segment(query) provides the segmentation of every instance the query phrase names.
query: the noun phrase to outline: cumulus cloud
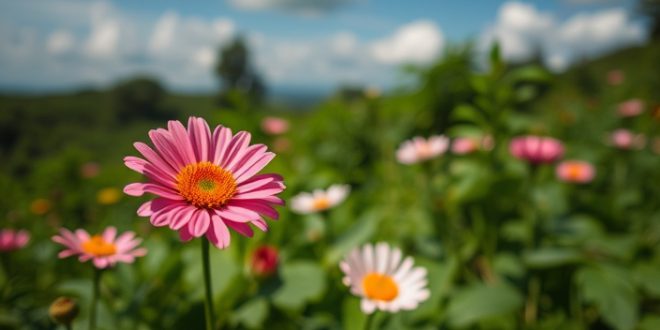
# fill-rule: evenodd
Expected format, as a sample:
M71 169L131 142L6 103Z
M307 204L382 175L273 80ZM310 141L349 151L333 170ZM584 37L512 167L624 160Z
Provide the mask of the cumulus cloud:
M484 31L480 39L480 46L484 51L495 41L499 42L504 57L513 61L522 61L538 54L542 55L545 62L550 68L559 71L566 69L573 62L582 58L596 56L615 49L640 43L645 40L645 33L641 24L633 20L623 8L608 9L588 14L578 14L560 22L550 14L541 12L529 4L517 2L507 2L500 7L496 22Z
M229 3L236 8L244 10L260 11L261 10L280 10L293 13L307 15L317 15L332 11L342 6L359 1L360 0L229 0Z
M54 32L49 36L47 41L46 46L48 53L55 55L63 54L68 52L72 50L74 46L75 40L74 36L70 32L63 30L59 30Z
M371 47L371 52L376 60L386 64L395 64L408 63L423 64L429 62L437 57L443 45L443 35L439 27L431 21L425 20L420 20L400 27L393 35L384 39L375 42Z

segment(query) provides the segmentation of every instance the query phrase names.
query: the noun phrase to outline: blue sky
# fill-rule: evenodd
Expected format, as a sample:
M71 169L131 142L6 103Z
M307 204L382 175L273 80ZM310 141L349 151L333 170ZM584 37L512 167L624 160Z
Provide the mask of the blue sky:
M225 0L181 1L27 0L19 1L1 0L0 8L0 89L65 90L88 84L105 86L125 77L140 73L151 74L163 80L169 88L185 91L211 91L218 85L211 72L217 48L239 34L245 36L252 51L255 65L271 87L331 90L343 82L385 88L397 84L397 69L404 64L426 65L439 57L448 45L473 40L479 49L485 49L495 40L501 42L506 58L520 60L531 55L536 47L541 47L546 63L555 70L562 71L578 58L597 56L610 50L644 42L646 28L633 13L635 0L482 1L392 0Z

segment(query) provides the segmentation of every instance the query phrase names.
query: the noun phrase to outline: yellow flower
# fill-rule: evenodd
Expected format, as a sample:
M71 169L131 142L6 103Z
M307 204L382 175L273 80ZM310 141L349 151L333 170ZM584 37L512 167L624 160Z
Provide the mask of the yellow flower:
M100 204L105 205L109 205L117 203L121 197L121 193L120 193L119 189L111 187L107 188L105 188L100 190L97 194L97 202Z

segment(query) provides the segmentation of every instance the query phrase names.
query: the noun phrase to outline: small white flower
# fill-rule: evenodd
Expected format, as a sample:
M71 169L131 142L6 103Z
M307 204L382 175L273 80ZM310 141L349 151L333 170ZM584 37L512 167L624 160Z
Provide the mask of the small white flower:
M377 309L393 313L403 310L413 310L422 302L429 298L430 294L427 288L427 270L422 267L413 267L414 263L412 257L403 258L401 250L397 248L392 248L386 243L380 242L374 247L370 244L364 245L361 249L357 248L350 252L340 263L340 267L345 275L343 279L344 284L350 287L351 293L362 298L361 308L364 313L371 314Z
M311 193L303 192L293 197L291 203L291 208L294 212L302 214L308 214L323 211L333 207L344 201L350 191L350 185L344 185L336 184L331 186L326 190L319 189L315 190Z
M397 159L400 163L407 164L412 164L431 159L445 153L449 146L449 140L446 136L440 135L435 135L425 139L418 136L406 141L401 144L396 153Z

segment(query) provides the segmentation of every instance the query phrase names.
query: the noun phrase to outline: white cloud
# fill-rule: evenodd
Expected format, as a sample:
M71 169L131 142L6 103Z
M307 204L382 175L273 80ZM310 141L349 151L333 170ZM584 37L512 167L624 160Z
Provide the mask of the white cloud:
M59 30L52 33L48 38L46 46L48 53L55 55L63 54L72 50L74 46L75 40L74 36L70 32L63 30Z
M336 9L340 7L361 0L229 0L229 3L236 8L243 10L257 11L270 10L282 10L288 12L310 16L316 16Z
M518 61L528 59L537 52L542 55L546 64L553 70L561 71L567 68L573 62L582 58L596 56L615 49L640 43L645 40L645 33L641 24L633 20L623 8L617 8L599 11L589 14L577 14L562 22L557 21L552 15L538 11L531 5L518 2L507 2L501 6L495 23L483 32L480 41L481 50L485 50L495 41L499 41L503 56L509 60Z
M438 56L443 46L443 35L439 27L431 21L425 20L419 20L401 27L391 36L373 43L371 47L372 54L376 60L386 64L393 64L410 63L421 64L430 62Z

